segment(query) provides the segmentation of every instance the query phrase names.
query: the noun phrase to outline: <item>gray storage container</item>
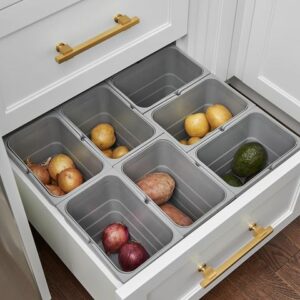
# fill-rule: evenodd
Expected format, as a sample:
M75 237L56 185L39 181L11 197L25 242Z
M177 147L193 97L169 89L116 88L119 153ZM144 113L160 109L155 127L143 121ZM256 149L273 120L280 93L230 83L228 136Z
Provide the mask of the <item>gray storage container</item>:
M233 194L228 190L217 180L211 175L204 170L197 167L195 163L179 148L177 148L167 136L163 135L153 142L137 152L126 160L115 166L134 182L136 182L145 175L152 172L165 172L172 176L176 182L176 188L169 202L175 206L191 218L195 222L191 225L186 227L177 225L172 221L177 230L186 235L198 226L203 223L218 211L230 202L233 198ZM157 208L166 216L156 204Z
M252 185L272 170L276 166L287 158L296 151L299 144L299 138L290 132L284 127L266 114L257 108L253 108L242 118L224 128L225 132L220 132L204 144L196 148L190 153L193 158L203 163L214 172L218 177L230 173L234 155L241 145L248 142L258 142L264 146L268 154L268 159L266 168L252 178L241 187L233 187L229 185L224 181L223 182L237 195L243 192Z
M111 84L120 91L123 96L135 107L140 111L144 113L172 95L179 89L183 88L208 74L208 71L193 60L185 55L176 46L169 46L151 55L145 59L122 71L111 80Z
M99 123L109 123L114 127L117 140L115 146L119 146L122 145L127 146L130 151L137 148L158 135L161 134L161 129L157 128L157 129L145 118L140 114L129 107L111 87L106 84L102 84L92 88L69 101L61 107L61 111L73 128L82 136L89 137L92 129ZM113 165L125 158L128 154L118 159L112 159L105 157ZM104 157L102 151L88 138L88 142Z
M253 104L227 85L217 79L213 75L209 75L199 82L185 90L184 90L182 94L171 99L146 114L177 140L178 145L180 145L184 151L188 152L201 142L197 143L192 145L185 145L178 143L179 140L188 138L184 128L184 121L187 115L200 112L206 112L207 107L214 104L221 104L225 106L230 110L234 117L227 122L232 122L235 118L245 112L248 108L253 107ZM217 132L217 128L201 139L202 142L213 134Z
M87 182L102 171L104 167L104 163L99 159L93 149L88 149L87 144L79 139L66 122L56 113L53 112L29 124L13 133L8 137L7 142L8 149L11 157L28 175L33 183L39 188L50 202L55 205L78 190L82 189ZM60 153L64 153L72 158L76 166L83 175L85 182L79 187L66 195L59 197L54 196L48 192L46 188L31 172L25 163L26 159L30 159L34 163L40 163L45 162L48 158Z
M87 188L61 203L58 207L72 227L84 237L86 241L95 252L110 268L123 283L132 277L182 238L182 236L167 226L165 222L152 210L150 205L145 203L145 197L129 184L125 184L124 179L116 171L111 170L90 184ZM118 254L113 254L107 255L104 250L101 238L103 230L112 223L121 223L127 226L132 240L136 241L142 244L151 257L139 267L131 272L126 272L122 271L118 261Z

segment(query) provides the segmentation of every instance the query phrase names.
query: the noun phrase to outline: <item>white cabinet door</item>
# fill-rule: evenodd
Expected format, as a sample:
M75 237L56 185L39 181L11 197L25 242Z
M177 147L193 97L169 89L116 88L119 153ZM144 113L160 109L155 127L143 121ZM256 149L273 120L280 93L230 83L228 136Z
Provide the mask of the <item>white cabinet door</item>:
M299 36L300 20L299 16L300 6L300 0L252 0L248 1L241 1L239 5L235 27L235 39L233 43L231 61L232 66L231 75L236 75L244 82L282 110L289 114L296 120L300 121L300 86L299 82L300 74L300 40Z

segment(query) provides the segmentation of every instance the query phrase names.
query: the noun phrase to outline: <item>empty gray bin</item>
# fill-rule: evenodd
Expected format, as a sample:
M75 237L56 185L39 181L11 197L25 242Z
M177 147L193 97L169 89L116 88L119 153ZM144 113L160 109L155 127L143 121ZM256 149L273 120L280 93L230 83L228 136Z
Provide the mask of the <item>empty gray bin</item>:
M59 205L60 210L71 223L75 230L80 231L89 238L89 243L92 248L118 277L121 281L125 282L150 263L170 247L180 240L181 236L168 227L151 209L144 201L144 197L124 182L121 177L115 172L109 171L103 176L92 183L84 190L76 195L72 199L68 199ZM151 257L139 267L131 272L126 272L122 271L118 261L118 254L113 254L107 255L104 250L101 238L103 230L112 223L121 223L127 226L130 234L131 239L142 244Z
M157 140L133 155L115 167L119 169L125 174L134 182L136 182L145 175L152 172L166 172L174 178L176 185L173 195L168 202L174 205L192 219L195 222L189 226L180 226L172 222L177 230L186 235L197 226L203 223L219 210L231 201L234 196L212 176L196 166L183 151L173 145L171 141L166 136L162 136Z
M245 143L255 141L263 145L268 154L268 159L266 168L246 182L242 187L233 187L224 182L235 194L239 194L252 185L265 175L273 168L283 161L297 149L297 137L280 124L257 108L254 108L241 119L236 122L225 127L225 131L219 133L206 143L193 150L191 154L195 159L200 161L210 168L216 174L221 177L226 174L230 173L234 155L238 148Z
M233 115L233 117L229 122L233 120L237 116L246 111L246 110L253 105L245 98L228 86L215 78L214 76L210 75L186 90L181 95L177 96L157 107L146 115L151 118L172 136L177 140L189 138L184 129L184 119L190 114L200 112L206 112L207 107L214 104L221 104L227 107ZM189 151L195 147L198 143L191 145L183 145L178 142L184 151ZM209 133L200 140L203 141L213 133Z
M130 103L143 113L147 111L165 99L177 90L208 74L206 70L194 61L183 54L179 49L174 46L169 46L151 55L145 59L121 72L112 79L112 84L119 90L120 90Z
M92 129L99 123L109 123L114 127L117 140L115 146L125 145L131 150L141 145L158 134L159 129L157 130L141 115L134 111L120 99L120 96L110 87L106 84L102 84L92 88L69 101L60 108L64 116L69 120L76 130L88 137L89 137ZM113 159L107 158L113 165L126 157L126 155L118 159ZM99 149L89 139L89 143L103 155L100 149Z
M31 180L44 193L46 197L52 204L56 205L65 198L84 186L86 182L96 175L101 172L104 167L102 162L92 150L88 149L84 143L76 137L69 127L61 118L57 113L50 113L50 114L32 122L9 136L7 142L7 143L11 157L23 170L28 172ZM76 166L82 174L85 182L79 187L66 195L59 197L51 195L45 187L30 171L25 162L28 158L34 163L40 163L45 162L48 158L60 153L66 154L72 158Z

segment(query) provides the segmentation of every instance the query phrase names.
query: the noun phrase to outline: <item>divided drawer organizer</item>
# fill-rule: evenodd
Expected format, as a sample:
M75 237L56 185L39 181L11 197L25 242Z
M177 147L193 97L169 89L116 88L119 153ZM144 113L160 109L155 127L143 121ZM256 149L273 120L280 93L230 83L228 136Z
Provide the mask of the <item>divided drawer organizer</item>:
M173 45L161 50L121 72L107 81L96 86L75 97L63 105L9 135L6 140L9 154L20 170L26 173L29 179L57 209L83 240L121 282L127 281L165 252L230 203L238 196L297 151L299 147L299 138L258 108L247 99L217 79L201 66L186 56ZM52 197L23 163L28 158L35 162L41 162L59 151L70 155L84 175L86 182L70 193L62 197ZM103 251L101 241L101 230L111 222L121 222L127 225L134 239L141 242L150 254L150 258L134 272L121 272L115 255L108 257ZM194 222L191 226L185 227L178 226L134 184L139 178L152 171L164 171L172 175L176 182L175 191L170 201L189 216ZM258 141L264 145L269 155L268 165L265 169L240 188L234 188L226 184L220 177L228 172L235 150L246 141ZM196 144L189 146L180 144L178 140L186 137L183 125L185 116L192 113L205 111L208 105L216 103L225 104L231 111L234 117L223 126L214 130ZM114 126L119 144L128 146L130 152L119 160L106 158L89 139L89 132L97 123L108 122Z

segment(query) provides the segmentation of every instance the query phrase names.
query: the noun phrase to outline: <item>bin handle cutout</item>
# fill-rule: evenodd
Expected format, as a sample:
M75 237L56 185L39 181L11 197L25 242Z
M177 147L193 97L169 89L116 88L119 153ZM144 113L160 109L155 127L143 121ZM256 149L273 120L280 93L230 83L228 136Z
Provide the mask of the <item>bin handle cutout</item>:
M237 252L221 265L215 269L208 265L203 264L198 267L199 272L203 273L203 279L200 283L201 287L205 288L209 285L219 277L239 260L243 257L273 232L273 228L270 226L264 228L255 224L250 224L249 229L253 234L253 239L249 243L244 246Z
M82 43L74 47L69 46L68 44L62 43L58 43L55 50L60 53L55 58L56 62L60 64L87 50L124 31L138 24L141 20L137 17L133 17L131 18L127 16L122 14L118 14L118 15L114 17L114 21L118 24L117 25Z

